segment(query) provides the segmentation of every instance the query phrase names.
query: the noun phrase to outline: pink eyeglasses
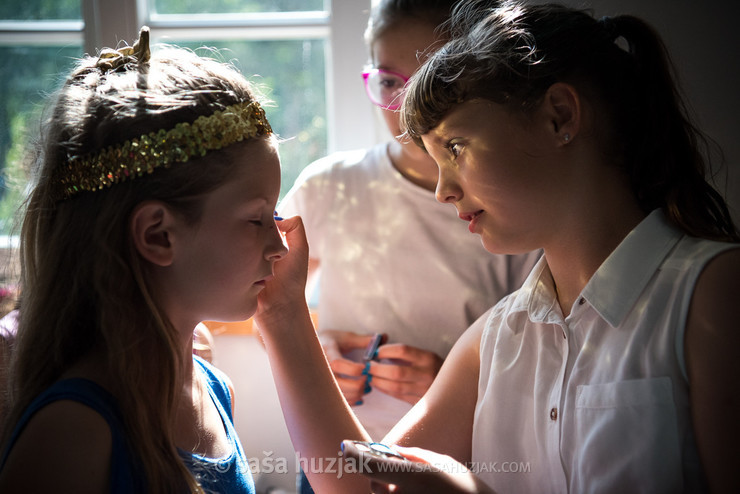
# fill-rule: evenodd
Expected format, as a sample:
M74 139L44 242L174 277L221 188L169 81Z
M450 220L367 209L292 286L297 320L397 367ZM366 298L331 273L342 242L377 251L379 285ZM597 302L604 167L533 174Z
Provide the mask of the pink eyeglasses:
M362 74L366 91L372 103L384 109L391 110L397 110L403 102L404 90L409 78L398 73L381 69L371 69L366 71Z

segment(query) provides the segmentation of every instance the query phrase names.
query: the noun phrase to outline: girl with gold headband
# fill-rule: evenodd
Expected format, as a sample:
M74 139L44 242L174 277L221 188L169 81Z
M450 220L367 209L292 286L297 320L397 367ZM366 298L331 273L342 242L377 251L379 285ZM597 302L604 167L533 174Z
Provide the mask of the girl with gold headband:
M35 160L35 183L28 202L21 233L22 287L21 311L11 378L10 402L0 457L0 492L204 492L255 493L254 484L232 422L232 398L227 377L192 353L194 328L202 320L244 321L257 309L257 297L271 277L274 263L288 253L273 216L280 186L280 164L271 128L249 82L231 67L177 48L164 48L151 55L146 27L134 46L83 59L64 84L49 115Z

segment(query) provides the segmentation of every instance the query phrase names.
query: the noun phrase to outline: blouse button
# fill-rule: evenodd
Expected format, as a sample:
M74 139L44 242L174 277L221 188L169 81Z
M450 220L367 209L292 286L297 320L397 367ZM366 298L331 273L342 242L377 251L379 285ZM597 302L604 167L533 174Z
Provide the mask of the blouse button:
M585 303L585 299L582 297L581 297L578 302L579 305L583 305Z
M556 407L553 407L550 411L550 418L552 421L556 421L558 416L558 411Z

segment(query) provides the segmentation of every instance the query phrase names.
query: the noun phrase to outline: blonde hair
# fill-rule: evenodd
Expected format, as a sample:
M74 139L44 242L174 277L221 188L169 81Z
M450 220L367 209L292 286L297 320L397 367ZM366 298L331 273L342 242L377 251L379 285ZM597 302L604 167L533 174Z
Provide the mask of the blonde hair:
M59 202L54 171L71 159L159 129L166 129L238 103L254 101L256 97L250 82L229 65L178 48L166 47L153 53L149 62L127 61L115 68L101 67L96 56L82 59L59 92L43 129L42 140L35 157L35 185L29 198L21 232L22 293L18 340L12 370L11 404L4 439L33 398L59 378L71 365L93 352L104 354L110 381L105 384L117 399L131 449L140 462L149 492L203 492L179 456L173 438L175 408L183 377L179 373L182 363L176 331L159 306L156 293L151 292L148 273L129 236L129 214L143 200L161 200L189 222L198 222L202 197L233 176L232 160L218 159L222 151L211 151L204 157L156 170L151 174L95 192L84 192Z

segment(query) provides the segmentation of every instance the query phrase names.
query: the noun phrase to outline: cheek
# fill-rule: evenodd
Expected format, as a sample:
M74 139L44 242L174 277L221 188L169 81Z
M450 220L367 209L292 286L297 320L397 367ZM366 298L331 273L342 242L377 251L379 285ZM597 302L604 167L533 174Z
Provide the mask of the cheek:
M400 123L400 113L397 111L385 110L381 109L382 115L385 122L387 128L390 132L391 136L395 138L401 134Z

